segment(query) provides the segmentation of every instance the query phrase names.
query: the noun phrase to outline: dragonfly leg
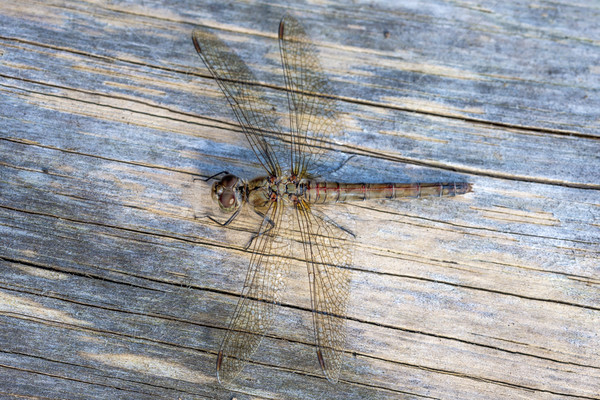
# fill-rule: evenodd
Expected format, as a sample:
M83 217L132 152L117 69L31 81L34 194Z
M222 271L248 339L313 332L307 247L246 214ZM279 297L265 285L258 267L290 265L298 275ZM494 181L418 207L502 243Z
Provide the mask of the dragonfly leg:
M321 220L325 222L327 222L344 232L350 235L354 238L356 238L356 236L354 232L353 232L349 229L339 224L332 219L325 215L313 209L311 209L313 215Z
M240 207L239 209L234 212L234 213L226 222L222 223L210 216L207 216L210 220L216 223L221 226L226 226L228 225L238 216L241 209Z
M228 172L226 171L222 171L218 173L213 175L212 176L205 179L197 178L192 179L194 180L202 180L206 182L217 177L218 176L224 174L228 174Z
M251 245L254 240L261 236L270 232L275 226L275 224L267 215L260 212L256 210L254 210L260 217L270 225L267 229L263 231L253 235L245 247L246 251Z

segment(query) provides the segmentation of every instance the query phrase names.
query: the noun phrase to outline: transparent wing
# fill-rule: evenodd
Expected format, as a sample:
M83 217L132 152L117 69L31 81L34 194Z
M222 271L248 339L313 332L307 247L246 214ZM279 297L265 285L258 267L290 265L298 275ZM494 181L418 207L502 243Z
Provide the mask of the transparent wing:
M281 157L286 157L289 152L289 147L283 141L281 128L273 111L275 108L267 101L264 90L258 85L254 75L243 61L222 41L212 33L201 30L195 30L192 34L192 38L195 48L226 97L254 152L262 165L271 176L281 176L281 167L289 165L289 160L282 160Z
M338 381L341 365L341 358L345 347L346 335L346 311L349 295L350 273L354 235L338 225L326 216L314 213L310 209L307 203L303 202L296 205L297 219L304 249L308 270L315 334L317 345L317 355L322 369L327 379L334 383Z
M257 235L252 244L252 255L241 296L220 349L217 362L217 374L219 381L223 384L230 382L239 374L246 363L258 347L264 335L270 330L274 317L275 306L280 300L280 295L284 288L289 269L289 260L284 259L289 256L290 243L280 231L290 225L289 216L284 213L283 203L273 202L266 213Z
M337 107L337 101L329 96L332 94L331 85L320 65L315 47L299 22L288 14L281 20L279 30L279 39L282 62L287 90L290 116L290 129L292 138L290 159L292 172L301 178L312 175L317 175L330 168L333 155L328 140L343 133L344 129Z

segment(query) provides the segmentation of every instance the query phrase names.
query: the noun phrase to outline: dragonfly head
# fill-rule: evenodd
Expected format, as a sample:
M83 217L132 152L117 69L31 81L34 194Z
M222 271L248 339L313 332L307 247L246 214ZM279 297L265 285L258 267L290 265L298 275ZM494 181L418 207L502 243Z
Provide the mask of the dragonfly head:
M218 204L220 208L223 212L230 213L234 212L240 209L243 201L243 190L244 184L241 179L234 175L228 174L213 184L211 193L213 198Z

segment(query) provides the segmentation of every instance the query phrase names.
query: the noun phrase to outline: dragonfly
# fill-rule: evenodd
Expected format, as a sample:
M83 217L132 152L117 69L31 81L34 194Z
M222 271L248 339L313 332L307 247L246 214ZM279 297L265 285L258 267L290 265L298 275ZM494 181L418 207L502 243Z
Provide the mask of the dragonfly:
M215 179L210 195L222 211L231 215L224 223L214 221L226 227L239 215L244 205L249 205L263 220L249 244L251 257L240 297L219 350L216 365L217 378L223 386L233 381L251 359L265 335L271 332L275 316L276 305L280 304L291 262L294 258L303 258L307 267L317 359L326 379L333 383L338 382L346 343L346 315L350 290L350 275L355 235L351 230L337 223L318 208L329 204L380 199L419 198L429 196L454 196L471 192L472 184L463 182L439 183L343 183L320 180L320 173L330 170L335 151L328 149L327 143L344 132L338 101L331 96L332 87L320 63L316 47L295 17L286 14L279 24L278 39L289 113L288 128L277 116L265 90L245 63L214 33L199 29L193 31L192 40L196 50L227 100L256 157L267 174L248 181L225 171L207 179ZM302 248L299 255L292 249Z

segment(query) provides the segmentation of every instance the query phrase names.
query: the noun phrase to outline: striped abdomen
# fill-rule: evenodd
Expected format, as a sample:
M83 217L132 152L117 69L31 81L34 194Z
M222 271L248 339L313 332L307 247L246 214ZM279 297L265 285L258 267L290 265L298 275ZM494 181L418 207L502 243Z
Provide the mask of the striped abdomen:
M355 183L321 182L309 180L300 183L304 190L303 193L305 199L312 204L319 204L340 202L363 201L373 199L418 198L432 196L454 196L464 194L470 192L472 187L470 183L459 182L455 183L377 183L373 184Z

